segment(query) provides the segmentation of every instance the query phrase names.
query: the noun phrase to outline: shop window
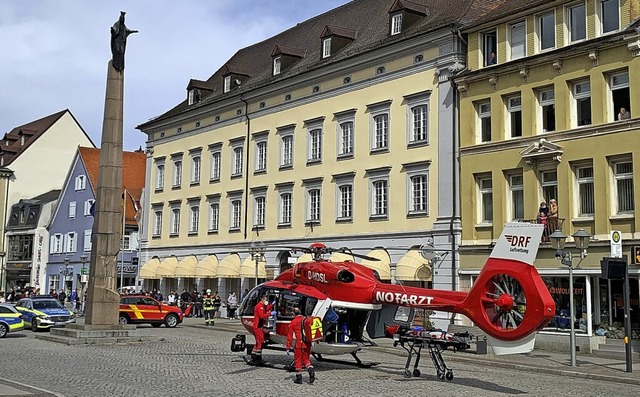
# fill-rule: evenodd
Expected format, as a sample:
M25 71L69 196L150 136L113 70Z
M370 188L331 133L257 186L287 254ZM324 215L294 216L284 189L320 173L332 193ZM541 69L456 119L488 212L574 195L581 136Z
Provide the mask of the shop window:
M570 300L569 277L542 277L556 305L556 313L554 319L547 325L547 329L554 329L558 331L565 331L569 332L571 327L570 312ZM588 297L586 294L586 280L584 276L574 276L573 288L575 325L575 332L587 333L587 314L586 310Z

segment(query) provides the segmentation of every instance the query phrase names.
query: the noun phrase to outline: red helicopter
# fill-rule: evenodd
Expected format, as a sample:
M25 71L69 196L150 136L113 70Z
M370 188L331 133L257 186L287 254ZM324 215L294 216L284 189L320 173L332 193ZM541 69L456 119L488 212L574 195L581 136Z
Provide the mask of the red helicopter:
M260 297L266 295L274 305L275 315L269 318L265 331L265 347L285 344L289 324L293 317L293 307L299 307L304 315L320 317L323 322L324 340L313 344L312 353L316 359L323 359L323 355L351 354L359 365L366 366L356 355L367 344L371 345L365 334L372 338L390 337L390 330L408 330L413 309L436 310L464 314L487 335L488 343L497 355L528 352L532 350L536 332L554 318L555 303L533 264L537 253L543 229L542 225L523 223L509 223L505 227L484 267L469 292L437 290L383 283L374 270L354 262L333 262L323 259L323 255L335 252L347 252L345 248L333 249L316 242L303 251L313 254L313 261L297 264L277 277L254 288L243 301L239 309L242 323L251 334L253 321L253 309ZM445 348L449 346L464 348L464 341L457 345L455 335L442 334L442 338L428 334L417 343L425 342L431 348L435 345ZM440 358L437 362L431 354L440 379L453 380L453 375ZM232 342L232 351L244 350L244 335L237 335ZM347 251L356 258L375 259ZM419 376L417 361L413 376ZM406 376L413 347L407 364Z

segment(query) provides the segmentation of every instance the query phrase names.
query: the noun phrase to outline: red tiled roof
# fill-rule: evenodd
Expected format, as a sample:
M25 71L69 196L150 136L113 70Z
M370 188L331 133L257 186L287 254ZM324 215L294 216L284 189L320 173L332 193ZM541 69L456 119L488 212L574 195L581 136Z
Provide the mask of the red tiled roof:
M126 207L126 224L134 226L138 224L135 218L136 212L136 208L139 204L145 183L146 161L146 154L141 151L131 152L123 151L122 168L123 194L126 189L127 194ZM89 181L95 195L97 195L98 177L100 153L100 148L79 147L79 154L86 170Z

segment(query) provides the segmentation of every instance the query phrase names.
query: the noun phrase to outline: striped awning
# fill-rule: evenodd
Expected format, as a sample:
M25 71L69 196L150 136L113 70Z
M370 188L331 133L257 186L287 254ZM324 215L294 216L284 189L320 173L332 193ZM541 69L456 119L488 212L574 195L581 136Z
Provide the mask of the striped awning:
M242 263L240 267L240 278L256 278L256 263L250 254ZM266 262L264 259L258 262L258 278L263 278L264 280L267 276L266 267Z
M241 259L238 253L229 254L218 263L217 274L217 278L240 278L240 273Z
M311 254L307 253L307 254L300 255L297 259L295 263L297 264L298 263L311 262L313 261L313 257Z
M431 266L428 260L423 257L419 251L420 250L410 250L401 257L396 266L395 278L398 280L407 281L431 281L432 275Z
M391 280L391 274L390 265L391 261L390 256L385 249L375 249L369 252L367 256L379 259L379 261L375 261L363 259L359 262L363 265L369 268L377 271L379 276L381 280Z
M209 255L198 262L194 272L196 277L201 278L216 278L217 274L218 264L219 264L218 259L216 255Z
M144 279L157 279L161 278L157 275L157 269L160 264L160 261L158 257L154 256L151 259L144 263L139 272L139 278Z
M352 255L345 253L339 252L335 252L330 256L329 261L334 262L344 262L348 261L355 262L353 255Z
M158 277L165 278L176 278L176 269L178 264L178 260L176 256L173 255L166 258L158 265L156 273Z
M175 276L182 278L196 278L196 269L198 262L196 255L191 255L182 259L178 264L175 271Z

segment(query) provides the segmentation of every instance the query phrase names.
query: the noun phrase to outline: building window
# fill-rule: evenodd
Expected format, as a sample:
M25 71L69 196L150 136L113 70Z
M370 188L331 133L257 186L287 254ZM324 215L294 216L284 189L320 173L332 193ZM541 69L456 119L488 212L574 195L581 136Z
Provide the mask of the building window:
M497 63L497 35L496 30L492 30L487 32L482 33L482 41L483 45L482 50L482 55L484 59L484 66L488 66L493 65Z
M518 175L510 175L509 178L510 197L511 201L511 212L512 220L519 220L524 218L524 193L523 178L522 173Z
M428 211L428 179L426 174L410 175L409 182L409 214L426 214Z
M389 149L390 111L390 105L391 101L386 101L384 102L368 106L368 110L370 115L369 123L370 135L370 148L371 152L385 152Z
M478 182L480 198L480 223L492 223L493 219L493 204L492 183L492 179L489 177L481 177L483 178L478 178Z
M575 170L576 179L578 187L578 196L579 200L578 211L578 216L582 217L587 216L593 216L595 209L594 180L593 169L592 165L584 167L577 167Z
M353 202L353 183L345 183L338 186L339 199L338 204L338 221L352 220Z
M619 30L619 24L620 26L619 17L620 12L619 7L619 0L600 0L601 4L600 11L600 19L602 27L602 32L606 33Z
M194 156L192 157L191 166L191 184L196 184L200 183L201 173L201 158L198 154L198 156Z
M190 208L189 230L189 233L197 233L199 229L199 206L193 204Z
M217 232L219 229L219 223L220 209L218 201L213 203L210 203L209 208L209 212L208 231L211 232Z
M558 197L557 174L557 170L549 170L547 171L541 171L541 177L542 191L544 202L549 203L552 199L556 199Z
M242 176L243 164L243 147L234 147L233 152L232 177Z
M526 41L525 43L526 29L525 31L526 26L524 21L512 24L509 28L510 38L510 47L511 55L510 59L513 60L523 58L526 54Z
M316 222L316 223L320 221L321 191L319 188L312 188L307 191L307 205L308 209L307 214L307 221L310 222Z
M575 101L577 126L591 125L591 108L590 85L590 81L584 81L573 84L573 93Z
M280 194L279 213L279 225L291 225L292 205L292 192L284 192Z
M164 189L165 170L165 166L164 163L160 163L156 165L156 172L155 189L159 191Z
M266 198L263 196L257 196L254 200L254 227L264 227L265 225L266 202Z
M634 198L633 175L633 163L629 161L619 162L613 164L614 168L614 174L617 202L617 214L628 213L633 213L634 209Z
M95 202L95 200L91 199L89 199L85 201L84 206L84 213L83 211L84 216L91 216L92 214L92 208Z
M511 137L522 137L522 117L521 96L507 97L507 110L509 114L509 121L510 131Z
M320 162L322 158L322 129L317 128L309 131L308 136L309 143L308 162Z
M371 213L372 217L388 217L388 179L380 179L372 181L371 186Z
M391 17L391 35L396 35L402 32L402 14L396 14Z
M76 251L77 240L77 236L75 232L70 232L65 235L65 244L64 242L65 247L64 252L69 253L75 253Z
M210 178L210 181L216 181L220 180L221 164L221 153L220 151L211 152Z
M182 160L174 160L173 165L173 180L172 187L174 188L178 188L181 186L182 174Z
M233 199L231 202L231 222L230 222L232 230L239 230L241 226L242 212L242 201L239 199Z
M84 175L80 175L76 177L75 182L75 191L85 190L84 189L86 188L86 176Z
M162 210L158 210L154 211L154 216L153 235L156 236L160 236L162 232Z
M289 167L293 165L293 133L285 135L282 135L281 140L281 150L280 163L280 167Z
M490 142L492 138L491 133L491 105L489 101L486 102L478 103L477 107L478 117L478 126L479 132L478 137L481 142Z
M354 124L353 121L344 122L339 125L339 140L338 138L339 145L338 156L353 155L354 128Z
M554 90L552 86L551 88L545 89L539 91L538 96L540 106L541 114L540 113L541 119L542 132L548 132L555 131L555 103Z
M83 249L86 253L87 252L91 251L92 245L92 229L88 229L84 231L84 242Z
M255 172L265 172L267 168L267 141L260 141L256 143L256 161Z
M224 77L224 83L223 92L226 93L230 91L231 89L231 76L228 76Z
M53 234L55 235L51 236L50 251L52 253L62 253L63 251L63 238L62 234Z
M171 213L171 230L170 234L173 235L178 235L180 231L180 208L172 208Z
M331 38L325 38L322 43L323 45L323 58L328 58L331 54Z
M586 11L585 4L581 3L570 7L568 7L568 27L570 42L574 42L586 39Z
M629 79L629 75L627 71L624 72L613 74L609 77L609 83L610 85L613 109L610 113L615 116L615 120L623 120L631 118L630 109L630 100Z
M280 74L281 72L281 63L282 59L281 57L277 57L273 59L273 75L275 76Z
M69 202L69 218L74 219L76 216L76 201L73 201Z
M17 235L9 236L8 249L8 261L32 261L33 251L34 234L24 234L22 235Z
M409 142L428 142L428 132L427 117L428 107L425 103L411 108L411 127L410 138Z
M537 20L538 40L539 49L542 51L552 49L556 47L555 40L555 12L550 13L538 16Z

